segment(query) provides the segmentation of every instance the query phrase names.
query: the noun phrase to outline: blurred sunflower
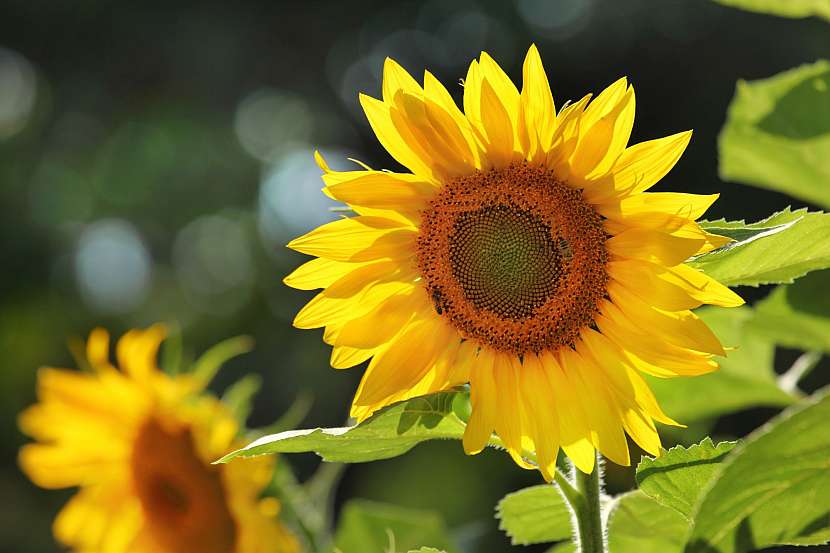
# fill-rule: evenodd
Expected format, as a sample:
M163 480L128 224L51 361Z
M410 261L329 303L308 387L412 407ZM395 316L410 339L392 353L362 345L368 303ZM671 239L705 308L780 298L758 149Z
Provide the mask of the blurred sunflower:
M120 371L109 362L109 335L102 329L93 330L86 345L91 372L44 368L38 374L38 403L22 413L19 420L21 430L39 441L21 448L20 467L38 485L45 488L81 487L60 513L53 526L57 540L77 552L148 553L293 553L300 549L291 534L275 519L280 505L274 498L259 498L272 473L272 463L265 457L216 467L210 463L233 448L238 429L235 419L221 402L202 393L204 384L188 373L172 378L156 369L156 353L166 331L158 324L145 330L131 330L119 340L116 351Z
M646 192L672 168L690 140L689 131L627 147L634 119L635 95L624 77L591 100L590 94L556 112L549 83L536 48L531 46L524 62L522 92L487 53L471 63L463 84L463 113L444 86L427 70L422 86L392 60L385 60L381 101L361 94L360 100L372 128L384 148L412 173L366 170L335 172L318 156L327 195L350 206L356 216L326 224L291 242L288 247L317 257L286 277L286 284L299 289L324 288L295 318L297 328L325 327L324 340L334 346L331 364L345 369L371 358L353 402L352 415L361 421L387 404L469 382L473 409L463 440L467 453L480 452L495 431L518 464L530 468L522 453L533 450L543 475L551 480L560 446L582 472L592 472L596 449L617 464L630 464L625 431L646 451L659 455L660 441L653 421L676 425L660 409L640 372L662 377L703 374L718 368L711 356L725 354L717 338L690 309L706 304L737 306L744 302L727 288L683 262L725 244L728 239L705 232L695 222L718 196Z

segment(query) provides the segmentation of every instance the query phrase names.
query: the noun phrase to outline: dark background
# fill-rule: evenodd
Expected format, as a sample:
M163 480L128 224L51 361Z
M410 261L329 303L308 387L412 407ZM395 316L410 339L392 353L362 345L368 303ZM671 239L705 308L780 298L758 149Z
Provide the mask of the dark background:
M157 321L174 322L182 329L187 351L194 354L227 337L246 333L256 337L256 351L229 364L217 380L217 391L249 371L261 372L265 382L252 414L253 425L266 425L285 411L300 391L311 391L316 402L302 426L341 425L362 369L332 371L320 332L293 330L290 319L311 295L286 288L280 281L303 257L284 248L286 241L332 217L310 152L319 147L334 168L348 168L350 156L378 168L397 168L374 140L356 102L360 90L378 97L383 57L392 56L419 78L427 66L460 98L458 80L480 50L488 50L518 82L521 61L531 41L539 46L559 106L627 75L637 90L638 110L634 142L694 128L690 148L660 189L722 194L708 217L759 219L787 205L806 205L776 193L718 181L716 140L737 80L762 78L830 54L830 27L820 20L788 20L735 11L703 0L562 0L383 2L379 1L143 3L14 1L0 2L0 440L0 552L56 552L49 530L51 519L70 493L37 490L17 470L15 456L24 439L16 429L15 413L34 401L35 370L40 365L74 366L65 342L103 324L115 333ZM538 481L538 475L517 469L507 456L492 451L468 460L457 443L426 444L395 460L348 467L337 500L362 497L439 510L470 551L506 551L511 548L492 516L495 502L507 492ZM758 409L717 426L722 434L743 435L775 412ZM288 459L304 479L317 463L311 455ZM610 489L617 492L630 482L628 473L611 469ZM766 294L766 289L740 291L751 300Z

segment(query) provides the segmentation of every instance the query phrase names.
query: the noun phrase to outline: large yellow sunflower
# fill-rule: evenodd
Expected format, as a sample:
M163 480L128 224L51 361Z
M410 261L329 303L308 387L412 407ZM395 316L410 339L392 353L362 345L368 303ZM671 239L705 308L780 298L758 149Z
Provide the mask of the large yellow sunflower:
M717 338L690 310L704 303L735 307L743 301L727 288L683 263L728 241L704 231L695 222L718 196L646 192L672 168L689 142L689 131L627 147L634 119L635 95L624 77L591 100L590 94L556 112L549 84L536 47L531 47L524 62L522 92L487 53L471 63L463 84L463 113L445 87L427 71L422 86L390 58L385 61L381 101L361 94L360 100L372 128L384 148L411 173L365 170L334 172L318 154L327 195L350 206L357 215L326 224L291 242L288 247L316 257L285 278L288 285L302 289L324 289L297 314L295 325L301 328L325 327L324 341L334 346L330 364L343 369L371 359L353 402L352 415L361 420L387 404L469 382L473 411L463 439L467 453L480 452L495 431L518 464L528 466L522 452L533 451L544 476L551 480L560 446L582 472L592 472L596 449L617 464L630 464L626 432L646 451L659 455L660 441L653 421L676 425L660 409L640 372L660 377L703 374L718 368L711 356L725 354Z
M38 373L38 403L22 413L19 422L23 432L39 440L22 448L19 461L23 470L37 485L47 488L81 487L55 520L54 531L57 540L78 553L295 553L300 548L288 531L275 519L280 505L274 498L259 498L272 473L272 463L264 457L216 467L210 464L233 448L238 429L236 422L221 402L201 393L201 385L190 374L172 378L156 369L156 352L165 332L158 324L146 330L132 330L119 340L116 352L120 371L109 362L109 335L101 328L91 333L86 350L92 373L46 368Z

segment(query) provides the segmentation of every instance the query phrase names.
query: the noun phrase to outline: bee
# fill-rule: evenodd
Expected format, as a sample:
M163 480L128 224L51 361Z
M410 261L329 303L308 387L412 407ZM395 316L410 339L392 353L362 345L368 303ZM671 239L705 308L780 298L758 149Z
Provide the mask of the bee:
M557 241L557 248L560 255L564 260L569 261L573 258L573 251L571 246L569 242L565 238L559 237Z
M438 315L442 315L444 310L443 303L444 301L442 293L440 289L435 288L431 292L431 297L436 311Z

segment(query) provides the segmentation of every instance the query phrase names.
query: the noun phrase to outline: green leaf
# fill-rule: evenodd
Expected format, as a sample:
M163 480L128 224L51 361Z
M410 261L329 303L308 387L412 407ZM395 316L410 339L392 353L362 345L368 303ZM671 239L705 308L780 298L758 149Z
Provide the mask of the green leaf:
M735 447L736 442L720 442L716 446L708 436L700 443L687 448L677 446L665 452L658 458L643 457L636 470L636 478L639 489L658 502L677 511L686 518L690 517L699 497L728 453Z
M830 0L714 0L717 2L724 5L758 13L762 13L792 18L802 18L814 15L826 19L830 20Z
M571 512L557 489L552 485L540 485L530 487L508 494L498 503L496 516L500 521L499 528L507 533L513 545L525 545L552 542L568 539L572 536L571 521Z
M455 392L445 392L416 398L387 407L360 424L352 427L288 431L260 438L244 448L231 453L217 462L224 463L238 456L245 457L277 453L315 452L326 461L356 463L388 458L403 454L421 442L436 439L462 439L465 425L451 409Z
M719 358L720 369L712 373L688 379L669 379L647 378L661 405L670 416L683 423L698 421L757 406L784 407L795 402L797 398L778 388L773 366L775 349L771 340L747 330L747 324L753 317L753 310L748 306L737 308L726 308L708 307L695 311L720 339L725 346L736 347L723 358Z
M683 539L688 530L688 522L674 510L660 504L640 491L633 491L619 497L613 506L608 520L608 550L614 553L681 553L683 545Z
M407 551L418 547L425 542L449 553L457 551L448 537L448 533L440 516L436 512L408 508L363 500L351 500L343 508L339 525L335 535L336 548L343 553L381 553L389 551Z
M715 234L720 228L730 232L760 230L766 233L737 245L730 245L696 257L689 261L689 265L698 268L711 277L728 286L789 283L808 272L830 267L830 241L825 238L830 235L830 214L819 212L808 212L805 208L794 211L788 208L756 223L747 224L742 221L732 222L722 221L705 222L703 226Z
M735 181L782 192L830 208L830 188L827 184L830 179L830 62L822 60L810 65L804 65L766 79L748 82L742 80L737 83L736 94L729 107L726 123L720 135L719 142L721 179ZM787 0L786 5L795 5L797 0ZM825 10L829 2L822 1Z
M780 345L803 350L818 350L830 352L830 289L830 269L812 273L787 286L779 286L766 298L756 304L755 314L747 323L747 329Z
M693 511L694 523L685 553L742 553L780 544L811 545L826 543L830 538L830 432L827 424L830 419L830 395L824 391L786 411L753 433L730 453L710 486Z

